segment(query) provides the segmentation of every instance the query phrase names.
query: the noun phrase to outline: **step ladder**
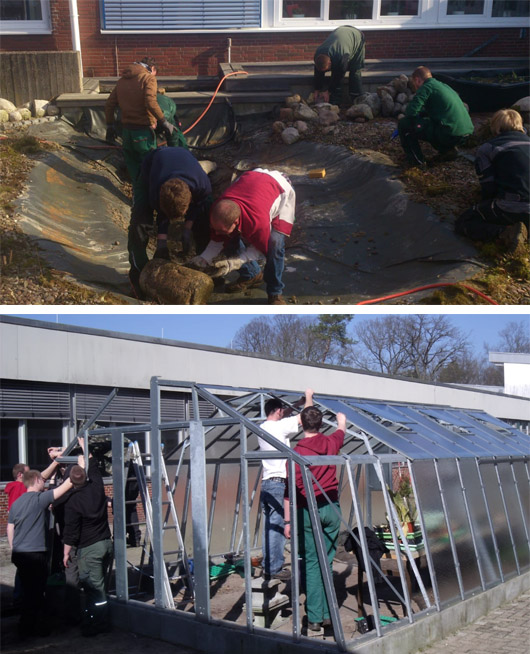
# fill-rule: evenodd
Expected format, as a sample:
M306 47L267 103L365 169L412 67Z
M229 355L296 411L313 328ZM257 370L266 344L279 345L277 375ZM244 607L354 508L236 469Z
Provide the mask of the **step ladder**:
M163 524L163 530L162 539L168 533L175 532L179 549L163 551L164 560L163 573L163 592L165 607L171 609L175 609L171 582L181 579L185 583L190 598L194 600L194 585L189 562L185 547L179 520L174 501L174 494L176 486L170 484L164 459L161 456L161 480L166 493L166 498L163 502L167 509ZM132 442L129 446L129 465L133 465L137 480L141 499L144 510L146 530L140 566L140 573L144 567L147 550L147 543L153 543L153 518L151 498L148 491L145 467L138 442ZM175 574L174 570L182 569L182 574ZM166 560L166 557L176 557L174 560ZM168 524L171 517L172 524Z

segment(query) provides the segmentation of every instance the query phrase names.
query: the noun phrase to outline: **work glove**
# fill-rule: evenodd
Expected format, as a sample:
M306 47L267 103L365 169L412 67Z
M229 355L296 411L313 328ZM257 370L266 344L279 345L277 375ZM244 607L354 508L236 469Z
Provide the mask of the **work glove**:
M192 234L191 229L184 228L182 231L182 248L184 254L189 254L192 248Z
M228 257L224 254L220 254L212 260L212 270L207 273L213 278L227 275L229 273L235 270L239 270L244 264L249 262L263 259L264 255L253 246L249 246L235 256Z
M114 126L112 125L111 125L107 127L105 139L107 143L112 144L116 141L118 135Z
M170 122L165 119L160 119L157 123L157 129L158 131L162 131L166 137L166 139L170 138L175 128Z
M210 266L209 262L201 256L197 255L187 262L185 266L192 268L196 270L203 271Z

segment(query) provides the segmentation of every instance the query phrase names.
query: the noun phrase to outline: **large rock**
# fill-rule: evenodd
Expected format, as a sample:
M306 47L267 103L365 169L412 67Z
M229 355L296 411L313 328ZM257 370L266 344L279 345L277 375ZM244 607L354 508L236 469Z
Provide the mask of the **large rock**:
M300 134L302 134L307 132L309 128L306 122L304 121L299 121L301 120L294 122L294 128L297 129Z
M366 104L353 104L346 112L346 116L350 119L355 121L358 118L362 118L366 121L373 120L373 114L371 108Z
M319 123L324 126L329 126L334 124L339 121L339 114L333 111L329 110L320 110L319 113Z
M16 106L13 103L6 99L0 98L0 109L7 111L8 113L12 112L16 110Z
M289 107L282 107L280 110L279 117L280 121L288 122L293 120L294 116L293 108Z
M364 93L359 96L355 99L354 104L365 104L369 106L371 110L374 117L380 115L381 111L381 99L377 93Z
M0 123L4 123L9 121L9 114L6 110L2 109L0 109Z
M530 96L522 98L515 102L512 108L520 113L523 119L523 123L527 123L530 122Z
M214 285L213 280L207 275L202 272L191 269L163 259L153 259L147 263L140 275L140 285L147 298L162 304L193 305L206 304L213 291Z
M298 104L302 102L302 98L299 94L295 94L291 96L286 97L285 103L289 108L293 105Z
M389 94L384 91L380 92L381 106L381 116L386 117L392 116L394 109L394 102L393 98Z
M284 142L289 145L294 143L299 140L300 134L295 127L288 127L281 133L281 137Z
M408 85L409 79L407 75L401 74L401 75L393 79L390 83L391 86L395 88L397 93L407 92Z
M57 105L50 103L48 103L46 110L46 115L49 116L56 116L60 114L60 109Z
M408 102L408 97L406 93L402 92L400 93L398 93L395 99L396 102L402 104L402 105Z
M274 133L281 133L286 127L285 123L281 121L274 121L272 125L272 129Z
M395 87L390 84L388 84L388 85L380 87L378 87L377 91L378 95L382 98L382 95L385 93L389 95L394 99L397 95L397 91Z
M9 121L12 122L19 122L22 120L22 116L20 112L20 111L16 110L9 112Z
M318 113L314 111L308 106L301 103L292 105L294 116L294 120L314 121L318 121Z
M49 102L46 100L34 99L29 103L29 107L34 117L44 117L46 114Z
M20 114L22 120L30 120L32 117L31 111L27 108L22 107L17 110Z

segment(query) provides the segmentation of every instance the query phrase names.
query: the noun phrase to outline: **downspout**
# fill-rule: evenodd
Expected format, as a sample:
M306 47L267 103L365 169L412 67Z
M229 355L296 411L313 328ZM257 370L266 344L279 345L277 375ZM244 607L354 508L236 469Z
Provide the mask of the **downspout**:
M83 77L83 68L81 50L81 45L79 27L79 17L78 13L77 0L69 0L70 19L71 25L72 38L72 42L73 50L79 53L80 63L81 77Z

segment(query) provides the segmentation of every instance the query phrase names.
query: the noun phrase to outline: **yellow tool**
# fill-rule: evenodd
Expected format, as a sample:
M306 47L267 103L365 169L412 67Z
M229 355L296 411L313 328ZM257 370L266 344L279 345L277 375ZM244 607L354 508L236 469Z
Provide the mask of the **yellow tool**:
M326 170L323 168L319 169L316 169L310 170L308 174L310 178L324 178L326 174Z

